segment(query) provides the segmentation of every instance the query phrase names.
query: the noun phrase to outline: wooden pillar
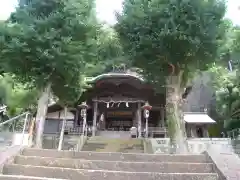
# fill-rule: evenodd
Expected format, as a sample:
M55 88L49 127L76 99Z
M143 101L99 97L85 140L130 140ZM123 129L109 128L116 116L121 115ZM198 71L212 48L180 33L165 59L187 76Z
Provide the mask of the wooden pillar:
M195 125L190 125L191 133L191 138L196 138L197 137L196 134L196 129Z
M76 127L78 122L79 114L79 109L77 107L75 117L74 127Z
M164 111L164 107L161 107L160 111L161 119L161 127L165 127L165 122Z
M207 138L209 138L209 134L208 130L209 126L208 125L204 125L203 127L204 131L204 136Z
M94 107L93 121L92 134L92 136L95 136L96 134L96 127L97 117L97 113L98 109L97 111L98 105L98 103L96 102L94 102L94 106L93 109Z
M138 128L138 138L141 138L142 136L142 125L141 120L142 122L142 118L141 115L142 117L141 106L141 102L138 102L137 113Z
M103 130L106 130L106 123L105 112L103 112L102 117L102 126Z
M148 138L148 118L149 117L145 118L145 138Z

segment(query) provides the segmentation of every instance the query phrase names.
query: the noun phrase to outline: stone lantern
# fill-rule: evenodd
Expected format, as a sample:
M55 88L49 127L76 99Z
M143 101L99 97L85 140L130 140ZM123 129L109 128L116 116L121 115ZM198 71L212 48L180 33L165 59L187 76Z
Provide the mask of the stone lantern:
M148 135L148 124L149 112L152 108L152 106L147 102L146 101L145 105L142 106L142 108L144 111L144 117L146 121L145 126L145 136L147 139Z
M79 106L78 104L78 108L81 109L81 115L83 119L83 135L84 135L86 128L86 124L87 110L89 107L86 102L82 102Z

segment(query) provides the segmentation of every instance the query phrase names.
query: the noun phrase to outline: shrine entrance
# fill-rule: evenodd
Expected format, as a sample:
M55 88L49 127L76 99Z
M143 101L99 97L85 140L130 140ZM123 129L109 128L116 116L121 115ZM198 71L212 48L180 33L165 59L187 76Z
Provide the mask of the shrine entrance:
M139 137L141 137L143 132L146 127L145 123L145 119L143 117L143 113L142 106L148 101L153 107L152 111L156 111L158 113L150 113L149 121L149 125L155 127L160 124L160 118L163 123L164 121L163 116L159 116L164 114L161 108L165 103L165 98L164 94L155 93L154 89L139 76L133 69L131 71L130 69L123 72L111 72L94 77L90 81L92 85L90 89L83 93L82 98L89 106L91 112L87 119L87 124L91 131L92 136L98 135L125 134L130 132L133 127L137 128L137 132ZM153 114L157 114L156 116Z
M129 131L130 129L133 125L133 113L130 111L124 111L119 110L115 111L107 111L106 114L106 120L105 118L106 124L106 130L121 131Z

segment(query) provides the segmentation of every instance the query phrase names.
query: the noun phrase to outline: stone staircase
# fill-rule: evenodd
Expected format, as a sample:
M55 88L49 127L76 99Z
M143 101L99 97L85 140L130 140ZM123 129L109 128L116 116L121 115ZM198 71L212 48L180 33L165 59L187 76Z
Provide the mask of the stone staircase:
M24 150L11 161L10 161L3 166L2 173L0 176L0 180L48 180L52 179L59 180L67 180L65 179L74 180L218 180L218 175L214 171L214 166L205 155L171 155L167 154L155 155L154 154L120 153L92 152L80 151L82 152L49 150L37 149L24 149Z
M95 137L90 137L85 144L82 149L82 151L86 151L105 152L114 152L133 153L144 153L143 140L139 139L127 139L113 138L109 138L97 136Z

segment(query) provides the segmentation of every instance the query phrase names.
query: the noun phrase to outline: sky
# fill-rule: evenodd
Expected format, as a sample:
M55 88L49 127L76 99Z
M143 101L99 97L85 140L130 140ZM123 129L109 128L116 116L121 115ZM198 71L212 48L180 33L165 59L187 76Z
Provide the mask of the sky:
M96 0L98 16L99 19L107 22L110 24L114 24L116 21L114 14L115 11L121 11L121 5L123 1L124 0ZM228 8L226 15L226 17L232 20L234 24L236 24L240 25L240 0L228 0L227 4ZM17 0L0 0L0 20L3 20L8 18L11 12L13 12L17 4Z

